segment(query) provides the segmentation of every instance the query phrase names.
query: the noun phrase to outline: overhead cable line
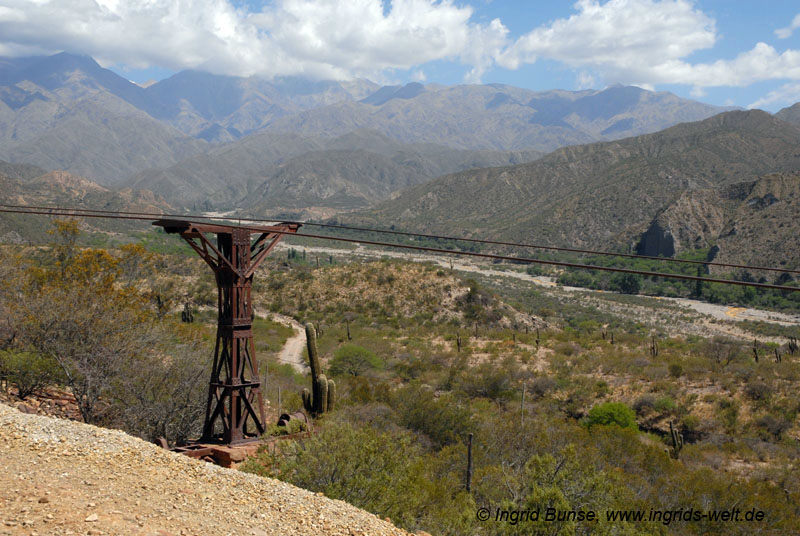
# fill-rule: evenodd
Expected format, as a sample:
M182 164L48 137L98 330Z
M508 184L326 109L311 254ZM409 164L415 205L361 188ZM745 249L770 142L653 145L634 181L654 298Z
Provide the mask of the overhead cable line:
M795 287L765 283L761 283L676 274L582 264L569 262L500 255L485 253L449 250L440 248L383 242L350 238L300 233L269 228L269 232L291 236L390 247L453 255L458 255L489 259L532 264L541 264L571 268L634 274L646 276L688 280L712 283L731 284L765 289L796 292L800 291L800 287ZM116 214L77 214L70 212L55 210L45 211L28 211L17 209L0 209L0 213L13 213L39 215L64 216L137 220L152 220L152 218L140 216ZM247 226L240 225L239 228L259 232L265 232L265 227Z
M268 219L231 216L212 216L189 214L178 214L114 211L73 208L64 208L41 206L13 205L0 204L0 207L25 209L48 210L58 209L84 213L115 214L150 216L161 218L173 218L215 220L264 223L280 221L288 223L361 232L372 232L392 235L456 241L523 248L536 249L592 255L616 257L705 266L714 266L755 271L768 271L782 273L800 274L800 270L780 268L694 260L632 254L619 253L535 244L450 236L371 228L276 218Z

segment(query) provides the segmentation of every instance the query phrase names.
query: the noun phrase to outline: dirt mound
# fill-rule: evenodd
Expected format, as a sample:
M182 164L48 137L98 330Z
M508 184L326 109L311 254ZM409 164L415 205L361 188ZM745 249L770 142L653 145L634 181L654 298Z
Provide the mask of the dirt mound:
M167 451L121 432L69 421L22 413L0 403L0 474L4 477L0 490L0 534L53 535L82 534L201 535L401 535L408 534L373 515L341 501L332 500L282 482L222 468Z

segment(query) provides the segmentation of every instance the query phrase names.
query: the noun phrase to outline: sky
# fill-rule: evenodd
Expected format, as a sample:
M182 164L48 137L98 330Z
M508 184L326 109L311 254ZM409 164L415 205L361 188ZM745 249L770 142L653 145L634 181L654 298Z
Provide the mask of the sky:
M0 0L0 57L67 52L90 55L109 68L135 82L163 79L182 69L196 69L224 75L273 77L288 76L342 80L365 78L384 84L417 82L446 84L503 83L536 90L602 88L619 83L666 91L712 104L776 110L800 101L800 3L796 0L579 0L575 2L521 0Z

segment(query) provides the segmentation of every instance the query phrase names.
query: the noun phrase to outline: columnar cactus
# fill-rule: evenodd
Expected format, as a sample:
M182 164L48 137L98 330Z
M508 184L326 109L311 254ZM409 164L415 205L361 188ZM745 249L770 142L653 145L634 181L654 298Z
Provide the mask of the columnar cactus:
M684 443L683 435L677 431L674 427L672 422L670 422L670 433L672 440L672 450L670 454L674 459L678 459L680 451L683 449Z
M301 395L304 407L307 412L316 417L320 416L326 412L333 409L335 402L335 384L333 380L329 380L321 371L316 342L316 332L313 324L309 323L305 326L308 352L312 378L312 390L304 389Z

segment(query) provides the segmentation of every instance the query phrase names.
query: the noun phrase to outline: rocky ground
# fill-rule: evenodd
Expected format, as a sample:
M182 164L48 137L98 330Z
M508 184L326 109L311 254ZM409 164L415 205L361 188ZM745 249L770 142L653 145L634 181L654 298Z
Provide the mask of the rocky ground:
M0 534L5 535L229 535L401 535L408 534L371 514L347 504L277 481L222 468L167 451L118 431L103 429L76 422L23 413L0 403Z

